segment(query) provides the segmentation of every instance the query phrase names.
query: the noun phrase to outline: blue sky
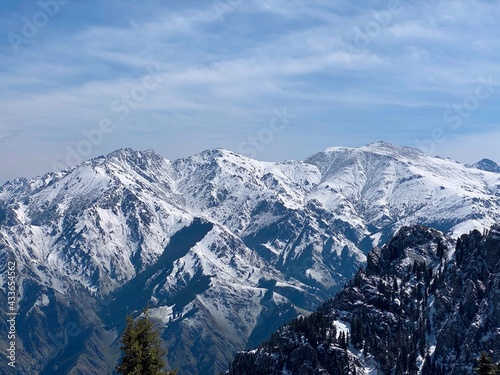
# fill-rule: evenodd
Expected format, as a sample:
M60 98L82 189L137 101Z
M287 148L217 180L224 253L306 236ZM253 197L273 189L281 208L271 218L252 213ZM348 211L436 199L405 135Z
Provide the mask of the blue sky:
M230 149L261 160L302 159L329 146L359 146L380 140L418 147L428 153L469 163L487 157L500 162L499 129L500 69L500 7L493 1L416 1L400 0L363 2L314 0L145 1L106 1L44 0L0 3L0 183L19 176L32 177L125 147L153 149L168 159L183 157L214 147Z

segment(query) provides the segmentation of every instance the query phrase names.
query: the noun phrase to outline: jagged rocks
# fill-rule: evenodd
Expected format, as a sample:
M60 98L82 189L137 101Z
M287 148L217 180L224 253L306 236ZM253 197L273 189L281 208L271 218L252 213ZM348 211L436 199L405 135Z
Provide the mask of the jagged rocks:
M316 313L321 319L302 318L302 324L296 320L276 332L270 340L254 351L239 353L232 364L228 374L254 375L253 368L265 373L266 368L274 374L299 374L300 366L289 367L291 352L308 349L310 358L318 359L308 365L310 371L320 371L324 374L362 374L373 370L385 374L471 374L481 351L492 353L495 361L500 358L500 322L499 318L500 304L499 286L500 280L500 237L497 225L483 235L477 231L461 236L455 246L450 239L436 231L419 226L402 228L387 245L368 254L367 270L360 270L338 295L323 305ZM349 336L346 343L331 336L336 327L344 327ZM328 371L329 366L342 358L347 358L349 367ZM322 359L320 353L325 348L347 348ZM267 356L275 362L260 361Z

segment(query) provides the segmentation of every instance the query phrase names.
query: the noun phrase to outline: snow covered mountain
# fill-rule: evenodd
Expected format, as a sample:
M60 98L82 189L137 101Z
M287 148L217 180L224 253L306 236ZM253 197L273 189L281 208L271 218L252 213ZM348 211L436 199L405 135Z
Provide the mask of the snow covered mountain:
M306 318L300 318L281 328L265 343L254 350L238 353L229 370L229 375L332 374L411 374L433 375L448 374L473 374L481 352L489 353L496 362L500 357L500 260L500 226L496 225L482 235L477 229L455 241L437 231L420 226L404 227L388 244L369 253L366 269L361 269L340 293Z
M500 173L500 165L499 165L495 162L489 159L483 159L478 162L472 165L472 167L486 171Z
M380 142L356 149L330 148L301 161L274 163L256 161L226 150L214 149L183 159L168 161L151 151L139 152L127 149L94 159L62 172L48 174L31 180L17 179L0 187L0 267L4 270L8 259L15 259L18 267L20 290L19 311L20 369L26 373L95 373L108 373L116 364L118 353L117 339L127 314L137 314L147 303L164 329L163 336L169 347L169 366L180 369L182 374L212 374L226 367L234 352L260 343L283 323L300 314L309 312L340 289L366 260L366 253L375 245L383 244L403 225L424 224L457 236L474 228L484 229L500 219L500 174L467 167L452 161L429 157L415 149ZM1 272L1 284L6 285L5 273Z

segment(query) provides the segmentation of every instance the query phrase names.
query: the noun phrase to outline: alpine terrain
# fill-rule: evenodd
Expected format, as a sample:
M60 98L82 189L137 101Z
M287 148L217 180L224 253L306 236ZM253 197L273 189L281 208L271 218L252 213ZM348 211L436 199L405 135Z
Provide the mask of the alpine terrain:
M310 312L341 290L333 307L341 328L351 323L348 357L357 355L367 345L368 360L385 368L398 365L398 357L379 358L376 350L396 342L369 342L352 327L353 317L364 320L364 298L380 298L377 293L364 295L355 282L380 290L393 312L372 317L388 322L376 328L386 330L388 339L396 328L401 335L410 333L426 340L412 355L433 359L456 342L451 333L434 345L434 326L455 325L445 302L457 296L457 285L432 299L428 288L452 281L451 268L467 267L470 262L455 263L450 239L432 231L418 230L425 239L444 248L444 256L424 241L411 255L404 251L388 258L384 250L366 255L374 246L383 246L400 228L419 224L434 228L454 238L478 228L482 231L500 220L500 174L480 165L468 166L446 159L430 157L415 149L381 142L358 148L333 147L300 161L260 162L226 150L214 149L170 162L152 151L123 149L65 170L28 180L21 177L0 187L0 283L6 288L7 262L16 261L18 294L17 327L17 370L22 374L109 374L119 360L119 339L129 313L135 317L149 304L151 316L162 329L162 337L168 349L168 368L179 368L179 374L211 375L226 369L236 352L258 346L287 321ZM483 272L482 279L460 279L464 288L474 288L478 302L487 300L489 274ZM468 364L466 355L475 355L476 347L455 347L454 358ZM478 311L464 303L457 319L465 314L473 320ZM431 318L409 325L414 315L425 308ZM0 313L6 316L7 297L5 292L0 293ZM484 240L472 234L463 243L495 240L494 233ZM411 309L408 301L416 289L422 294ZM410 274L405 259L418 262ZM0 328L4 337L9 327L3 319ZM452 357L436 362L444 366L452 362ZM398 290L393 297L391 288L397 283ZM341 289L355 275L348 289ZM351 305L359 298L359 309ZM367 270L355 274L363 265ZM476 245L468 245L466 254ZM466 325L472 334L474 325ZM398 366L415 366L413 362ZM386 306L375 306L383 312Z
M238 354L231 366L229 375L318 374L420 374L424 375L449 374L473 374L482 351L498 361L500 357L500 227L496 225L482 235L477 229L455 241L437 231L419 226L403 227L388 244L369 253L366 268L361 269L342 291L306 318L299 318L282 327L265 343L254 350Z

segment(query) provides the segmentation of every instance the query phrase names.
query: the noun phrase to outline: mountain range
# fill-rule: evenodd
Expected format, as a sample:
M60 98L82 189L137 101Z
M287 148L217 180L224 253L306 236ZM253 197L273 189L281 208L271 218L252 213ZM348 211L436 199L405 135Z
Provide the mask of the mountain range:
M308 314L337 292L367 263L367 254L373 247L385 244L400 228L419 224L434 228L454 237L491 226L500 221L500 173L484 168L485 163L467 166L448 159L430 157L413 148L380 142L357 148L332 147L301 161L261 162L223 149L212 149L190 157L170 161L153 152L124 149L88 161L67 170L27 180L21 177L0 187L0 284L6 286L7 262L13 260L17 265L19 293L18 324L18 373L61 374L106 374L111 372L119 359L118 340L128 314L136 316L148 305L169 350L168 366L179 369L179 374L212 374L226 369L236 351L252 348L263 342L278 328L295 317ZM7 296L0 293L0 313L6 314ZM7 332L6 322L0 322L0 330Z

